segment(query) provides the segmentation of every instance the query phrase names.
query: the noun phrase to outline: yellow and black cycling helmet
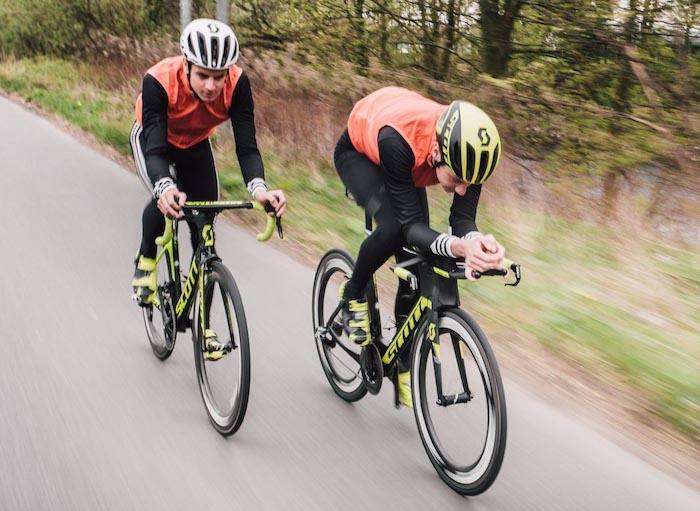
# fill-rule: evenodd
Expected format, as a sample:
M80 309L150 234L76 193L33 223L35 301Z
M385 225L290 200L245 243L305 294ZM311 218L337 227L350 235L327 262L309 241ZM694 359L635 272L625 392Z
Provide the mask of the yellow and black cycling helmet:
M480 184L487 180L493 173L499 162L501 151L501 142L497 128L489 116L473 104L463 101L454 101L449 106L439 117L436 127L437 137L444 162L449 166L458 177L472 184Z

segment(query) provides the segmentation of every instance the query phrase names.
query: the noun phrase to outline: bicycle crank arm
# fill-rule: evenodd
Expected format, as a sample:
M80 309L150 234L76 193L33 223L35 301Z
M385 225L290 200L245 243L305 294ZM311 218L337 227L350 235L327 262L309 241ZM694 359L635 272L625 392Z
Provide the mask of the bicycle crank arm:
M473 394L466 392L454 395L442 396L437 402L438 405L446 407L456 404L468 402L473 398Z

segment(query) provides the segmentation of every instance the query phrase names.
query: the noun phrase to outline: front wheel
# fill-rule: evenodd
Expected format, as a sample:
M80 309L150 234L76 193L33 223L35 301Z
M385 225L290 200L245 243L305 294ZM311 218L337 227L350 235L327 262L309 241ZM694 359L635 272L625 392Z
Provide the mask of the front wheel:
M243 422L248 403L250 383L250 359L248 330L241 296L231 273L221 262L216 260L210 262L204 277L204 288L195 310L193 329L195 333L194 351L199 387L207 413L214 428L222 435L229 436L236 432ZM208 360L204 355L204 333L202 329L203 319L206 328L213 331L221 343L227 343L230 350L226 356L216 361Z
M337 395L349 402L357 401L366 395L367 391L362 378L360 363L361 349L346 337L343 331L340 312L331 320L331 315L335 312L340 301L338 291L340 286L354 271L354 261L351 255L341 249L333 249L325 254L318 266L314 282L312 301L313 326L317 349L323 370L331 386Z
M461 495L477 495L487 490L495 480L499 472L505 452L507 428L505 397L499 370L494 356L486 337L473 318L461 309L451 309L439 315L438 334L431 342L427 334L420 336L413 347L411 370L414 413L423 445L435 469L446 484ZM437 390L436 373L441 376L442 396L450 398L441 400Z

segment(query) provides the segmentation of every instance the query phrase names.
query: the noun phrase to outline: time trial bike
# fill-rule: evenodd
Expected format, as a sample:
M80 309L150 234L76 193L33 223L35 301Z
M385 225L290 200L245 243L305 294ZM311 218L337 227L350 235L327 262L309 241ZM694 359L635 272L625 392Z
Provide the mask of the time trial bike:
M167 215L164 233L156 239L156 291L143 308L143 317L152 352L161 360L165 360L172 354L178 332L184 332L189 328L192 333L197 378L204 405L212 425L220 434L227 436L236 432L242 424L247 408L250 384L250 356L248 331L242 299L234 278L215 251L214 220L222 210L237 209L265 210L258 202L240 201L186 201L182 209L183 215L175 221ZM199 242L192 256L187 277L181 280L178 232L178 220L188 220L199 232ZM282 238L281 219L268 215L266 230L257 236L258 241L266 241L271 237L277 222L278 232ZM213 339L224 345L224 357L219 360L208 359L207 341Z
M364 347L357 346L344 335L340 312L345 300L339 300L338 288L354 271L354 258L344 250L332 249L323 256L316 271L312 297L314 337L322 368L335 393L348 402L357 401L366 395L379 393L384 376L394 383L394 404L399 407L398 360L404 350L411 350L411 390L415 419L424 448L437 473L450 488L463 495L477 495L487 490L496 479L504 457L507 431L506 406L502 381L494 354L484 333L474 318L460 307L458 279L465 279L464 262L403 248L409 259L391 267L395 275L411 284L413 308L391 339L383 338L376 277L368 284L365 294L368 303L372 343ZM521 266L509 261L504 271L487 271L483 275L506 275L510 269L516 279L508 285L517 286L521 277ZM371 230L372 220L367 216L367 231Z

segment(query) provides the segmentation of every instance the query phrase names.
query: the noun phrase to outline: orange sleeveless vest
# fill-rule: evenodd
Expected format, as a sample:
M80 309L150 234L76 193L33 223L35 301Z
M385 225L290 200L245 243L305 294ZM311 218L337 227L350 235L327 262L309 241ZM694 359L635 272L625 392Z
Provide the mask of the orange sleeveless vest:
M228 76L223 89L218 98L213 103L206 103L195 97L188 80L186 59L181 56L177 56L164 59L153 66L148 71L163 87L168 96L167 118L168 126L168 142L181 149L186 149L211 136L217 126L229 118L232 95L242 71L238 66L232 66L228 71ZM137 122L142 126L142 94L137 99L135 111Z
M420 188L439 183L435 171L432 167L431 149L436 139L436 124L440 115L447 107L410 90L398 87L385 87L374 92L359 101L352 110L348 122L348 132L354 147L376 164L380 165L378 142L379 131L386 126L392 127L405 139L413 151L415 162L411 172L415 185Z

